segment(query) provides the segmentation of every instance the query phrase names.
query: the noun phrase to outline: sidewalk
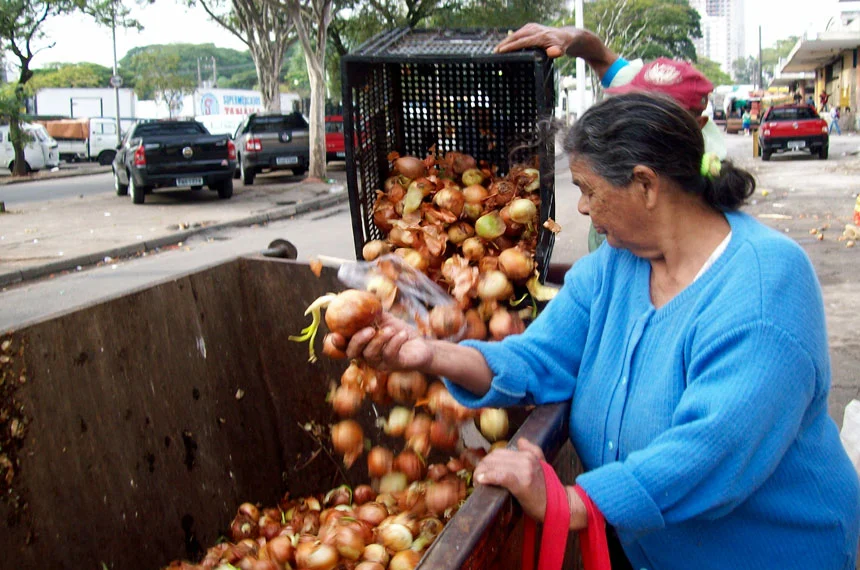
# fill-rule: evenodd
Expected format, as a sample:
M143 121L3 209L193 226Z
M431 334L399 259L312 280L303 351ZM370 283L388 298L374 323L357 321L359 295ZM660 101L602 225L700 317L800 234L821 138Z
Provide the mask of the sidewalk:
M246 188L237 183L233 199L220 201L214 192L207 191L191 192L186 190L157 192L147 196L145 205L134 205L129 198L108 194L91 197L31 203L0 215L0 287L133 255L138 255L181 242L194 234L214 229L262 224L330 206L348 200L345 184L341 182L327 183L284 182L280 179L261 177L256 185Z
M63 162L56 170L42 170L38 172L31 173L24 177L12 177L10 172L6 169L0 169L0 185L17 184L51 179L72 177L102 173L107 172L111 172L111 166L102 166L97 163L86 162L82 163L67 163Z

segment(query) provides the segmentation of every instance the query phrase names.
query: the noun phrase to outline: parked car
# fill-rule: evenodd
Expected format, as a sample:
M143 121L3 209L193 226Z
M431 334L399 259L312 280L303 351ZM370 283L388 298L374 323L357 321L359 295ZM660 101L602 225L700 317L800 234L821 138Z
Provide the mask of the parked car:
M236 162L236 148L229 135L211 135L203 125L196 121L149 121L136 123L125 135L115 157L112 167L117 195L130 194L135 204L143 204L146 194L157 188L174 187L189 187L193 190L200 190L205 185L216 191L220 199L229 199L233 193L233 174Z
M22 129L29 135L29 139L24 148L25 172L35 172L47 168L53 168L59 165L59 155L57 149L57 142L48 135L44 128L39 125L27 123L22 123ZM7 166L10 171L14 170L15 154L10 135L10 125L1 125L0 130L0 137L2 141L0 145L0 164Z
M827 159L829 150L828 125L818 114L814 107L806 104L791 104L771 107L763 117L759 137L760 151L763 161L769 161L773 153L781 153L789 151L808 151L822 159Z
M343 117L340 115L331 115L325 117L325 129L326 133L325 137L326 147L326 161L338 161L345 160L345 153L344 130Z
M309 125L301 113L296 112L288 114L251 114L239 125L233 138L236 144L238 156L235 178L241 178L246 186L253 184L256 175L262 171L289 169L296 175L305 174L309 165Z

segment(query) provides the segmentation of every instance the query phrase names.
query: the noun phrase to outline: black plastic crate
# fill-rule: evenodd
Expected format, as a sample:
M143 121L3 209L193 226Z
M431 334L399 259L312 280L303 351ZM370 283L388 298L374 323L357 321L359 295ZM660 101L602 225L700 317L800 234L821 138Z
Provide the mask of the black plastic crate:
M553 114L555 90L552 63L541 50L528 50L510 54L494 54L493 49L505 36L505 32L494 30L421 30L397 29L378 35L342 59L342 75L347 176L356 254L360 260L362 247L367 241L383 237L372 221L372 205L392 167L387 155L392 152L424 158L433 145L438 152L461 151L497 166L501 175L506 173L511 165L537 155L541 174L541 223L554 215L554 138L546 127ZM536 256L542 279L549 262L555 235L541 227Z

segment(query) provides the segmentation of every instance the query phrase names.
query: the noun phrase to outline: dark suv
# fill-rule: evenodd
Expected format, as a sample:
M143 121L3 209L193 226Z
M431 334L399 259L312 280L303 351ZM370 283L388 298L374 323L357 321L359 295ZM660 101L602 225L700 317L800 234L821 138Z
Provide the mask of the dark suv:
M247 116L238 127L234 136L238 157L235 178L241 178L245 185L252 185L257 173L267 170L291 169L294 175L301 175L307 171L309 163L309 124L299 112L288 114L252 114Z

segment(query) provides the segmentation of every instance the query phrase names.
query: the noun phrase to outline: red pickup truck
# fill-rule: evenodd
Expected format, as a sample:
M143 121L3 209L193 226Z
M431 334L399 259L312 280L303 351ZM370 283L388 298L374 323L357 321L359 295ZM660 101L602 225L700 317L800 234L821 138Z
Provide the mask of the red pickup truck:
M826 122L820 118L814 107L807 105L782 105L769 108L762 119L759 134L760 149L762 160L769 161L773 152L780 153L790 151L808 151L822 159L827 159L829 147L828 126Z

